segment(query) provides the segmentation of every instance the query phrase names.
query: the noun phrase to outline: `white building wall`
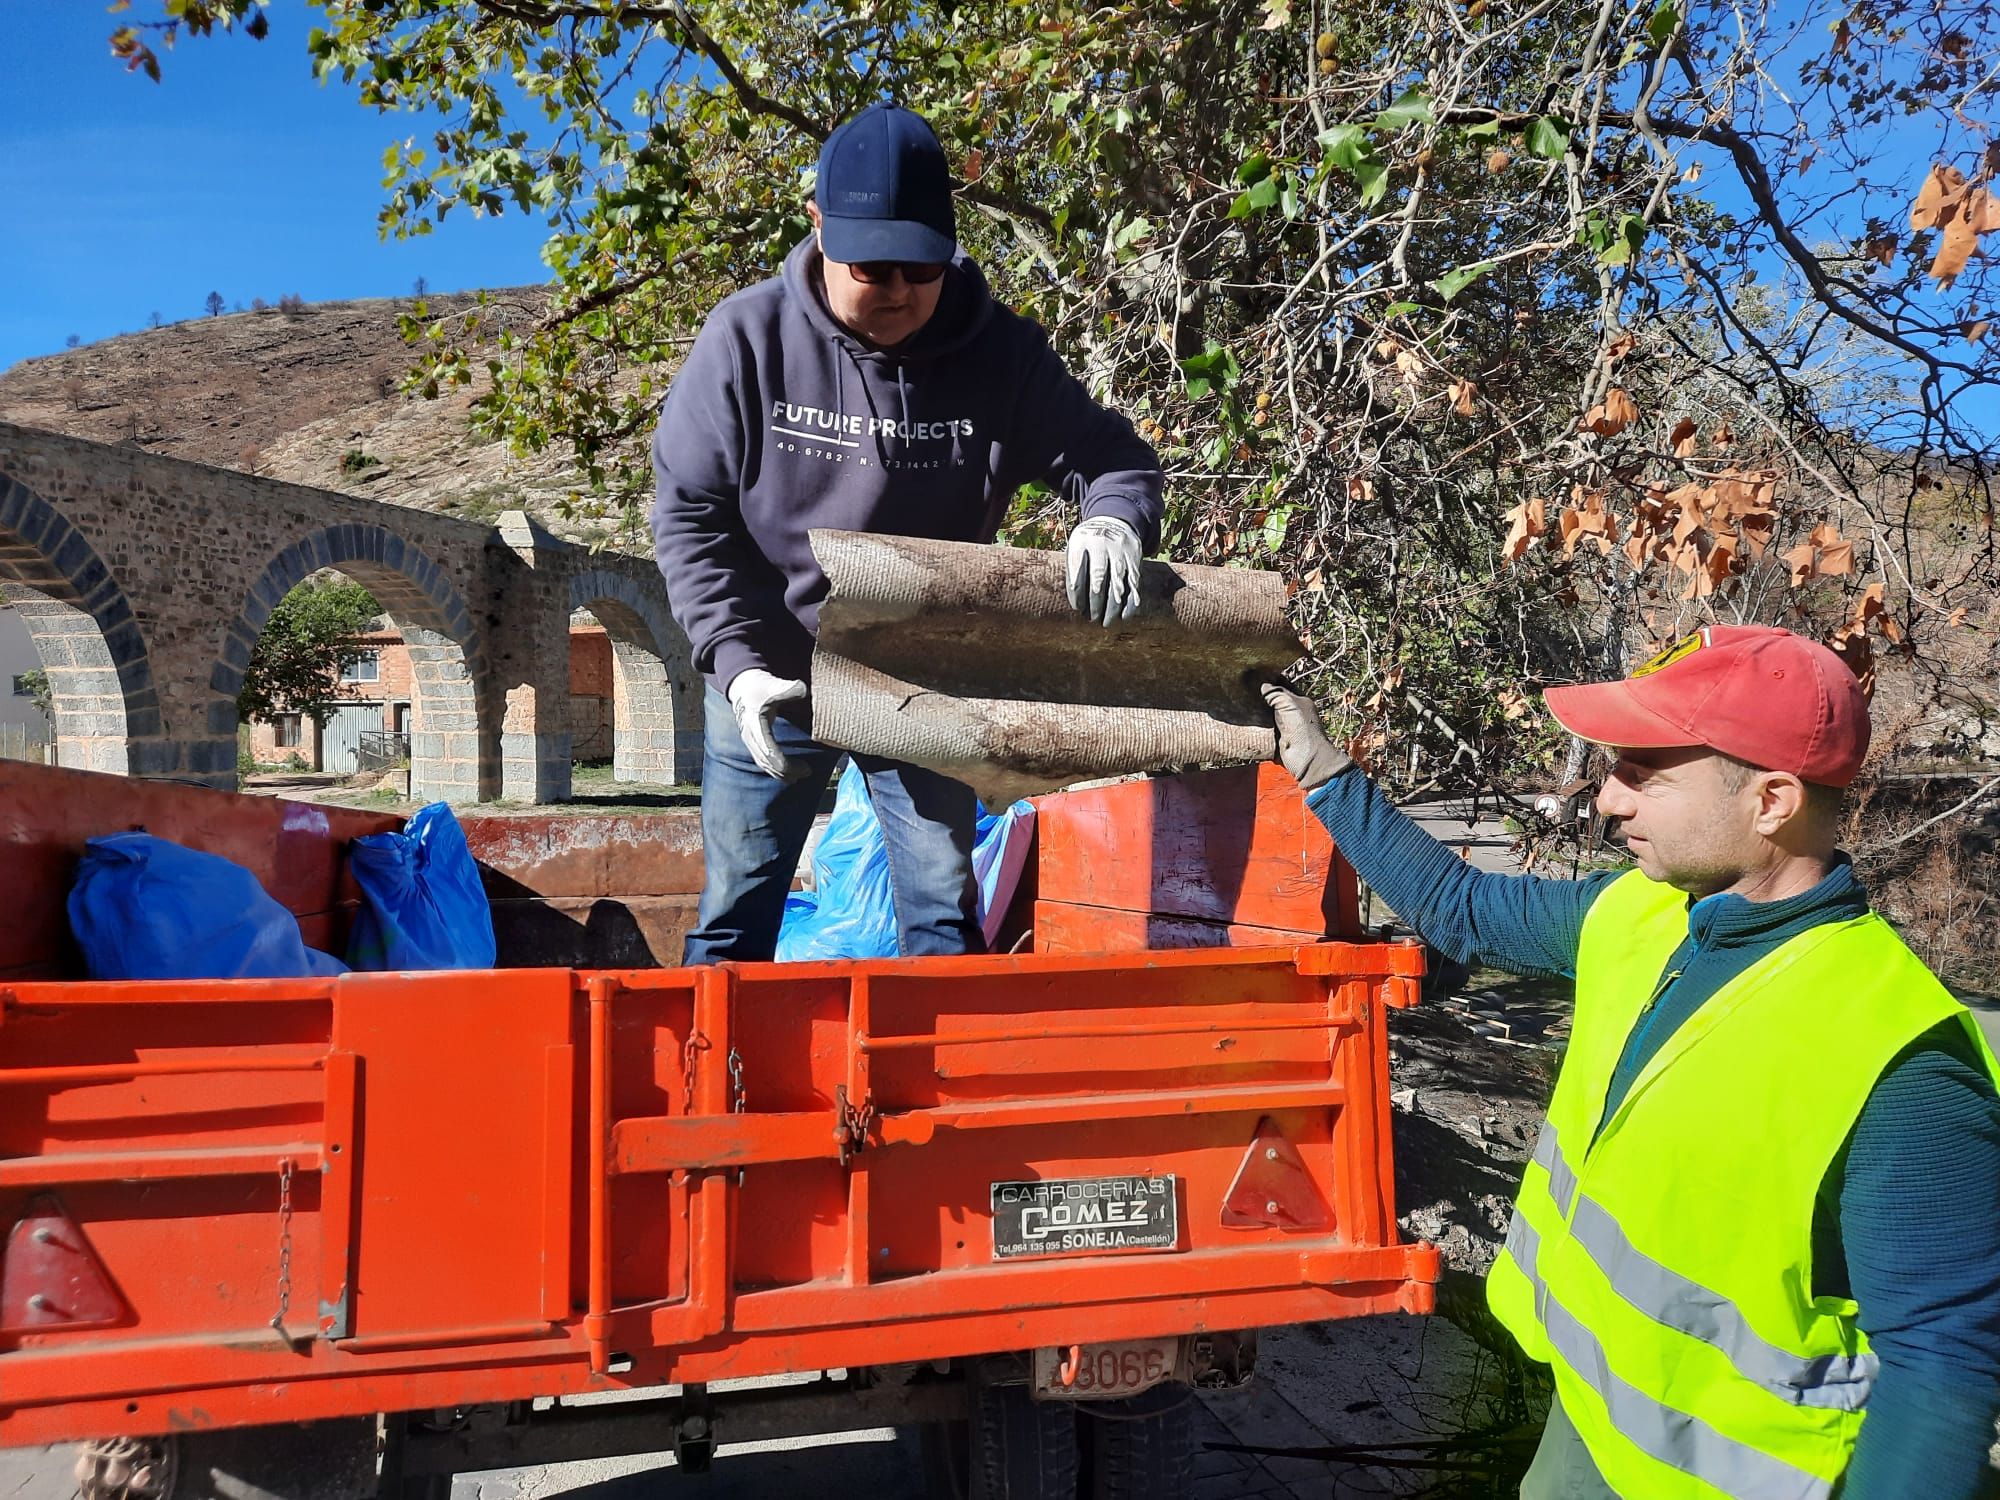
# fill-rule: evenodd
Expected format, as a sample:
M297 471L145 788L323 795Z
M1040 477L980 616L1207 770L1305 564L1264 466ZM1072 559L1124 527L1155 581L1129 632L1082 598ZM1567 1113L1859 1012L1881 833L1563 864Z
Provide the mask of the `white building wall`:
M50 730L49 720L36 708L32 698L14 695L14 678L41 668L41 661L26 626L10 606L0 601L0 725L24 725L31 736L45 742Z

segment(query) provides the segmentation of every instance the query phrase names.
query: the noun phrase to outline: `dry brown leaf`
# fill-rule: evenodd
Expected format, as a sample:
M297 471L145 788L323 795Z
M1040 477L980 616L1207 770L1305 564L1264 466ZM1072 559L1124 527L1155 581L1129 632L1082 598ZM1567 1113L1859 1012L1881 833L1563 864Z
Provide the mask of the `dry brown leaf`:
M1419 383L1422 369L1422 362L1418 355L1406 349L1397 353L1394 362L1397 373L1405 385L1413 387Z
M1762 562L1775 531L1776 515L1751 514L1743 517L1739 523L1739 530L1755 561Z
M1734 446L1736 438L1733 428L1727 418L1711 434L1711 445L1720 449L1728 449Z
M1698 446L1698 426L1692 419L1684 418L1674 426L1669 440L1674 457L1685 459L1694 455Z
M1372 502L1375 496L1375 489L1371 481L1360 475L1351 475L1346 482L1347 499L1354 503L1365 503Z
M1853 543L1842 536L1831 522L1822 522L1809 534L1809 541L1819 549L1817 569L1822 576L1843 576L1853 573Z
M1816 575L1815 548L1810 540L1800 542L1783 554L1783 559L1790 569L1790 582L1793 587L1801 586Z
M1966 624L1969 611L1967 607L1961 606L1952 610L1948 618L1948 625L1955 627L1962 626Z
M1592 491L1582 495L1581 507L1565 511L1561 519L1561 526L1565 555L1572 555L1578 543L1588 537L1602 554L1607 556L1620 539L1620 531L1615 517L1607 510L1601 492Z
M1691 555L1686 559L1686 570L1690 576L1679 597L1685 601L1709 597L1714 593L1716 585L1715 580L1706 567L1698 550L1690 544Z
M1988 320L1979 320L1961 325L1964 336L1969 343L1977 343L1981 341L1989 330L1990 324Z
M1678 516L1673 531L1673 543L1677 549L1686 546L1693 534L1705 524L1707 519L1707 507L1712 498L1712 492L1702 486L1690 484L1677 488L1668 498L1677 506Z
M1775 470L1739 471L1732 467L1716 479L1713 492L1716 502L1716 513L1722 520L1735 521L1750 515L1771 515L1775 513L1778 476Z
M1885 606L1885 585L1879 581L1866 586L1857 600L1851 626L1863 632L1872 624L1893 642L1900 642L1904 636L1901 628Z
M1505 518L1509 524L1509 530L1502 549L1502 561L1509 563L1516 561L1524 554L1533 539L1544 534L1546 527L1546 501L1541 498L1530 498L1507 512Z
M1963 272L1978 244L1978 235L1963 213L1954 213L1945 226L1938 248L1928 272L1943 287L1950 285Z
M1829 644L1830 648L1841 657L1856 677L1866 697L1872 697L1875 681L1872 647L1865 632L1850 626L1837 631Z
M1624 552L1635 571L1643 572L1649 563L1651 556L1657 549L1658 543L1641 531L1635 530L1624 545Z
M1584 420L1583 427L1601 436L1613 436L1625 430L1638 417L1638 410L1630 395L1620 388L1613 388L1603 402L1591 408Z
M1636 336L1627 332L1618 335L1611 340L1606 350L1607 358L1613 362L1628 356L1636 346Z
M1473 381L1461 379L1451 382L1450 391L1454 410L1460 415L1468 417L1476 414L1477 385Z
M1704 568L1718 588L1739 570L1739 538L1737 534L1729 531L1717 531L1713 536L1712 544L1703 559Z
M1944 217L1964 194L1967 180L1959 169L1943 164L1934 164L1929 171L1911 212L1911 229L1920 231L1940 227Z
M1894 258L1900 243L1898 237L1892 233L1872 237L1864 242L1863 251L1864 258L1875 261L1887 269L1893 267Z

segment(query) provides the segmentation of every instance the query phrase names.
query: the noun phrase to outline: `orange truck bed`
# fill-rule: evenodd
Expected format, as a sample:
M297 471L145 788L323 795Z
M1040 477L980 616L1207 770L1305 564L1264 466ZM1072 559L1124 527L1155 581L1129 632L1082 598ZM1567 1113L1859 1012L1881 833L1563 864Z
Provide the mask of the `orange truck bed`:
M355 975L336 980L92 984L45 977L61 946L46 917L79 816L121 828L115 779L12 766L0 778L0 910L44 913L0 946L0 1446L526 1403L536 1398L807 1371L904 1369L1012 1355L1089 1380L1090 1350L1178 1339L1180 1377L1234 1330L1431 1306L1436 1251L1399 1240L1393 1204L1384 1012L1416 1000L1422 955L1409 945L1357 941L1350 877L1289 783L1267 769L1133 783L1043 799L1031 882L1016 913L1034 948L1007 956L613 971L551 969ZM150 828L257 863L246 827L312 823L283 804L150 787ZM258 872L333 933L341 907L333 824Z

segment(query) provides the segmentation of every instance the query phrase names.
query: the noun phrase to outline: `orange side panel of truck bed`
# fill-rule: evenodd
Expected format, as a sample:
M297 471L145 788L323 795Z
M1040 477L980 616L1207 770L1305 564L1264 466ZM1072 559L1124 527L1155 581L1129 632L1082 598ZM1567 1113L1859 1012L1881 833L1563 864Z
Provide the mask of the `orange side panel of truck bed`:
M0 991L0 1223L27 1226L50 1204L118 1300L110 1326L71 1327L54 1281L33 1311L10 1274L0 1346L0 1444L434 1406L601 1388L936 1358L1073 1342L1264 1325L1428 1305L1435 1252L1399 1243L1392 1215L1382 1011L1415 991L1414 949L1323 944L1301 949L1209 950L1130 957L1009 957L580 974L558 970L194 984L17 984ZM996 1261L990 1197L994 1183L1120 1175L1172 1177L1181 1207L1171 1248ZM1331 1227L1225 1226L1223 1204L1265 1119L1300 1152Z
M1336 856L1297 800L1256 771L1214 783L1226 800L1249 795L1265 833L1173 855L1152 877L1076 883L1061 862L1089 845L1057 797L1043 802L1040 897L1064 908L1059 949L1003 956L618 971L546 969L355 975L335 980L88 983L0 977L0 1447L378 1412L1257 1327L1431 1305L1437 1252L1400 1241L1393 1210L1385 1010L1415 1001L1422 959L1415 947L1326 940L1342 912ZM1085 1206L1107 1181L1176 1201L1167 1232L1124 1247ZM1080 1181L1074 1206L998 1233L997 1189ZM1191 911L1186 866L1205 857L1261 869L1229 900ZM1081 806L1119 841L1116 799L1173 797L1139 782ZM1149 921L1189 924L1191 948L1143 952ZM1303 884L1278 898L1284 842Z

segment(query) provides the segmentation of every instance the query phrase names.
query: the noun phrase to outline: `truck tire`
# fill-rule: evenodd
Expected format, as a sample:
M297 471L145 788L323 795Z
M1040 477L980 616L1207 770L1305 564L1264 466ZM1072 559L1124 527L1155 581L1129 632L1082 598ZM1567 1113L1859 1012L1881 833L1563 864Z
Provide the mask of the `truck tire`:
M1178 1500L1191 1493L1195 1445L1191 1390L1185 1385L1170 1383L1123 1401L1092 1403L1083 1407L1087 1481L1081 1500Z
M157 1439L115 1439L80 1446L76 1483L82 1500L365 1500L376 1491L376 1419L367 1416L289 1425L188 1431Z
M936 1500L1077 1500L1079 1471L1078 1427L1073 1409L1066 1403L1033 1401L1026 1385L975 1385L970 1389L971 1415L965 1423L927 1423L922 1432L923 1459L929 1493Z

